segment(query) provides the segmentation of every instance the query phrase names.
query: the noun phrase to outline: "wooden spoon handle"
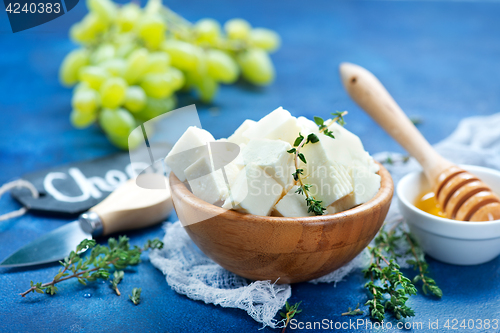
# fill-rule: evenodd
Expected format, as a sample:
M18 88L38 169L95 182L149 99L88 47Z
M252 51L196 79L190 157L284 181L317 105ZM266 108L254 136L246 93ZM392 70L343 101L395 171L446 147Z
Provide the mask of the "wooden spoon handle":
M147 182L161 183L162 186L157 186L157 189L142 188L136 184L136 179L131 179L111 193L107 198L89 210L89 212L97 214L102 224L102 235L107 235L116 232L147 227L160 222L164 220L172 210L173 206L168 179L162 175L156 174L145 174L138 177L149 177Z
M342 63L340 66L340 74L345 88L355 102L362 108L389 134L411 155L416 158L423 168L429 181L433 186L437 178L442 172L454 165L445 159L437 153L417 129L394 100L377 78L369 71L357 65L349 63Z

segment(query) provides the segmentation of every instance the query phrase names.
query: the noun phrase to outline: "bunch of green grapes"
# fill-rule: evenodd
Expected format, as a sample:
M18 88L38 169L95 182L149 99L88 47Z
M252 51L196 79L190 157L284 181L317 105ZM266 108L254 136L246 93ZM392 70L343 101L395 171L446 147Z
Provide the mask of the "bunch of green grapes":
M71 123L78 128L86 128L97 121L112 143L123 149L137 145L142 139L129 136L139 124L175 108L176 104L175 93L179 91L193 91L203 102L209 102L214 98L220 84L232 84L240 77L255 85L267 85L273 81L276 72L268 53L276 50L280 43L279 35L271 30L263 28L252 28L248 22L242 19L233 19L226 22L223 27L214 19L204 19L192 24L162 5L160 0L150 0L143 9L134 3L119 6L110 0L87 0L89 12L81 21L72 26L70 33L71 39L82 46L67 55L60 68L60 81L67 86L75 86L72 101Z

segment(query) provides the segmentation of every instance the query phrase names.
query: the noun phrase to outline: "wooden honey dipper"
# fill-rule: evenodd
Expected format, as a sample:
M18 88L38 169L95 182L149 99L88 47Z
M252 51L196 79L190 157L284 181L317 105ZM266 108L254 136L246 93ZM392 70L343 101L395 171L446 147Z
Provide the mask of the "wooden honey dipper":
M445 214L447 218L463 221L490 221L500 219L500 198L485 184L475 176L447 160L437 153L409 119L380 82L371 72L357 65L343 62L340 66L340 73L344 86L354 101L362 108L389 134L409 152L421 165L437 199L438 203Z

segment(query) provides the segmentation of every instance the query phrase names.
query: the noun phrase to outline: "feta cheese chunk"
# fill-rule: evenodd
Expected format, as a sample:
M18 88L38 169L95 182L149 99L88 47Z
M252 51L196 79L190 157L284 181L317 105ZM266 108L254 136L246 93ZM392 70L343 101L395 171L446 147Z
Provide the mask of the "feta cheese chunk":
M306 118L306 117L301 116L297 118L297 124L300 128L300 130L301 134L305 136L311 133L319 134L319 132L318 125L313 121Z
M228 141L239 145L248 143L249 139L248 138L243 136L243 133L247 130L251 128L256 122L252 120L248 119L241 124L231 136L227 139Z
M191 126L186 131L179 139L165 158L165 162L175 174L179 180L183 182L186 181L185 169L202 157L208 157L208 147L207 143L215 140L213 136L208 131Z
M238 175L234 183L231 187L231 191L230 195L223 204L222 208L229 209L233 209L242 212L256 215L265 216L269 215L275 205L282 195L283 187L270 176L258 165L251 163L246 166Z
M300 128L297 123L297 119L294 117L286 110L281 107L278 108L261 119L255 124L245 131L243 132L242 136L249 140L260 139L264 138L272 140L281 140L292 144L299 132Z
M365 151L362 143L358 136L349 131L342 126L335 122L328 127L329 131L330 129L335 138L333 142L330 149L335 150L344 149L343 152L348 152L350 155L352 160L358 160L365 164L366 156L367 152ZM332 120L328 120L324 122L327 123Z
M210 159L204 156L199 159L184 171L185 175L193 193L197 197L211 204L223 201L228 198L230 186L235 180L240 170L236 165L231 163L220 169L213 171ZM228 184L225 181L223 172L225 173Z
M346 196L336 201L326 208L328 214L333 214L351 209L355 206L354 201L354 193L351 193Z
M298 117L297 121L301 129L301 133L304 137L311 133L316 134L323 143L328 154L329 159L345 166L351 166L353 159L351 154L358 154L358 151L352 153L351 148L352 144L348 142L353 139L348 135L340 135L337 137L335 133L342 133L337 127L332 125L329 129L333 128L337 132L334 132L335 139L327 136L319 131L318 125L312 121L304 117ZM338 125L340 127L357 138L356 136ZM326 120L325 124L329 122ZM361 145L362 152L364 152Z
M315 143L310 143L302 147L301 152L306 156L307 164L300 162L300 167L304 170L302 178L304 183L311 184L310 193L318 200L322 201L323 206L328 206L339 199L345 196L353 191L353 186L351 177L346 167L338 163L330 158L325 139Z
M233 162L235 164L240 168L240 170L244 168L245 167L245 163L243 157L243 151L246 146L246 144L240 144L239 147L240 147L240 151L238 155Z
M326 208L329 214L333 214L350 209L354 207L367 202L373 198L378 192L380 188L381 177L377 174L373 173L368 166L355 166L350 170L353 181L353 185L354 189L352 193L336 201Z
M230 142L225 139L220 139L209 143L211 162L215 171L231 163L235 163L237 159L241 154L241 149L239 145Z
M369 171L369 172L376 173L378 172L380 168L378 164L374 161L373 157L370 156L368 152L364 151L363 154L360 154L359 158L353 160L353 166L358 167L368 167Z
M279 140L259 139L254 139L247 144L242 151L242 157L245 164L246 165L253 163L260 167L272 177L287 191L293 184L293 178L292 173L294 172L293 161L293 154L286 152L291 149L291 145L287 142Z
M353 206L365 203L372 199L378 192L380 188L381 181L381 177L377 174L372 172L369 167L353 167L351 170L352 180L353 178L354 193L354 199Z
M315 213L308 213L308 207L306 202L304 194L295 193L300 186L294 185L282 199L275 205L274 212L277 216L290 217L313 216Z

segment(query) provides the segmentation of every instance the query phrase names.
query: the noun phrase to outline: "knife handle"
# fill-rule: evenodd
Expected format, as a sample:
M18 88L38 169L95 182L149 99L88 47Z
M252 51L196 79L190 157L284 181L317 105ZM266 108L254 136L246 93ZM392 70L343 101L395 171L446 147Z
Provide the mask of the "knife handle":
M147 178L146 183L159 185L155 189L143 188L137 185L136 178L129 180L114 191L105 199L85 213L80 216L79 221L83 230L90 233L94 236L107 235L117 232L147 227L163 221L169 214L172 210L173 206L168 179L162 175L153 174L145 174L138 176ZM145 182L143 178L141 182Z

